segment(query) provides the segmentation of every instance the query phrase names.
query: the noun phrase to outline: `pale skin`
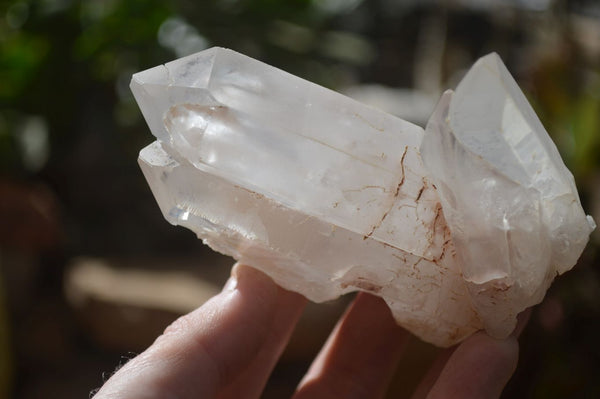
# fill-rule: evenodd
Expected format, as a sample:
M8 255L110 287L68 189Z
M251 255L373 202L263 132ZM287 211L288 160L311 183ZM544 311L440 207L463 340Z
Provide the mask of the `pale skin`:
M235 265L230 278L221 292L196 310L178 319L145 351L120 368L104 385L94 399L122 398L133 399L259 398L268 378L288 341L306 303L301 295L282 289L263 273L244 265ZM358 398L382 398L410 339L410 334L395 323L388 308L380 298L360 293L340 320L294 393L293 399ZM485 399L498 398L516 368L518 357L518 336L526 323L527 315L523 315L514 333L505 340L494 339L479 331L459 345L441 352L419 384L412 398L478 398Z

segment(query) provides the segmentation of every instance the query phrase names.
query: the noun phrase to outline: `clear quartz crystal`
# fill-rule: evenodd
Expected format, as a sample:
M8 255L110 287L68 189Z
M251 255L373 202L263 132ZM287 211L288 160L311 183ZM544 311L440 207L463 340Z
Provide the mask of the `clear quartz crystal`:
M421 128L255 60L226 49L214 48L135 74L130 86L157 141L140 151L139 163L167 221L190 228L211 247L265 272L279 284L318 302L333 299L349 291L363 290L384 298L398 323L428 342L449 347L482 327L497 337L507 336L514 327L516 314L541 299L554 275L572 267L584 247L591 229L580 206L573 180L537 118L497 56L491 55L479 61L454 93L445 94L430 121L426 135ZM500 66L484 74L493 60ZM470 97L489 98L487 102Z
M572 268L582 252L595 225L591 217L585 215L580 203L573 176L563 163L557 149L522 92L497 54L493 53L478 60L453 92L445 92L428 124L421 148L423 159L435 182L461 267L473 304L488 333L501 337L508 335L514 327L516 314L525 308L540 302L554 277Z

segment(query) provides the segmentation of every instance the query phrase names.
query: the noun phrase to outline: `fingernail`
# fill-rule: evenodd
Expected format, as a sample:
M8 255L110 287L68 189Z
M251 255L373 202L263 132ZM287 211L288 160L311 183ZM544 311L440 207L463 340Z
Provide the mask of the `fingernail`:
M517 315L517 325L514 330L512 334L514 337L518 338L521 334L525 328L531 315L531 308L529 308Z
M223 287L222 292L231 291L235 290L238 284L238 274L237 272L238 266L237 262L233 267L229 278Z

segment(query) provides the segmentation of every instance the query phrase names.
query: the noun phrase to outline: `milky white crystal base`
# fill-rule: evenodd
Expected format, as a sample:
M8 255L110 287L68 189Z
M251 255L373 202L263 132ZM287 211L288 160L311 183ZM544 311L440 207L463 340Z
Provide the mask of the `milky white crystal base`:
M561 231L562 242L569 240L567 261L576 260L589 233L587 222L577 231L562 228L570 219L555 221L552 214L537 224L510 219L500 230L523 246L499 245L498 257L479 267L477 255L496 248L497 227L485 225L505 209L516 210L516 219L521 214L542 213L545 203L538 201L537 186L508 178L511 191L479 189L480 179L503 174L502 156L491 150L499 164L487 169L468 162L458 166L478 167L461 180L450 170L465 149L456 145L461 131L451 116L469 117L453 110L452 94L445 95L431 120L425 140L422 128L360 104L348 98L231 51L215 48L134 75L131 88L157 141L141 151L139 162L163 213L169 222L190 228L212 248L266 272L282 287L299 292L314 301L325 301L350 291L363 290L383 297L398 322L424 340L443 346L452 345L483 326L496 337L506 336L514 327L517 312L540 300L556 271L571 268L562 261L557 265L538 254L520 254L515 265L514 247L519 250L535 236L536 250L549 249L552 231ZM491 217L471 225L470 208L474 208L473 219L486 212L485 198L491 194L514 200L492 202ZM492 128L487 140L494 145L497 134ZM570 194L581 210L573 184ZM490 115L474 114L474 119L485 121ZM421 144L428 160L426 168L421 157ZM463 98L460 86L454 98ZM473 69L477 72L488 64L484 63ZM456 207L456 198L467 201ZM519 102L512 113L519 116ZM547 186L557 185L549 177ZM549 150L542 145L540 156Z
M385 299L398 322L417 335L433 343L448 346L482 327L470 303L465 286L454 263L437 260L433 262L348 230L284 206L257 193L240 187L223 179L197 170L170 157L157 141L140 152L140 164L165 217L172 223L190 228L212 248L264 271L283 287L300 293L315 302L327 301L349 292L359 290L371 292Z

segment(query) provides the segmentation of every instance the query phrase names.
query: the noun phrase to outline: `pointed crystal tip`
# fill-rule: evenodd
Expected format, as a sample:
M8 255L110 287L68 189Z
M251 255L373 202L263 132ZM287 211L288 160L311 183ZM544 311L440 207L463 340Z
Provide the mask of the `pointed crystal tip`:
M459 84L455 93L446 93L429 121L421 150L424 162L436 182L442 205L473 301L488 331L498 337L511 333L504 317L515 316L519 311L540 301L554 276L572 268L583 250L594 225L582 209L573 177L562 161L557 149L522 92L497 54L493 53L478 60Z

